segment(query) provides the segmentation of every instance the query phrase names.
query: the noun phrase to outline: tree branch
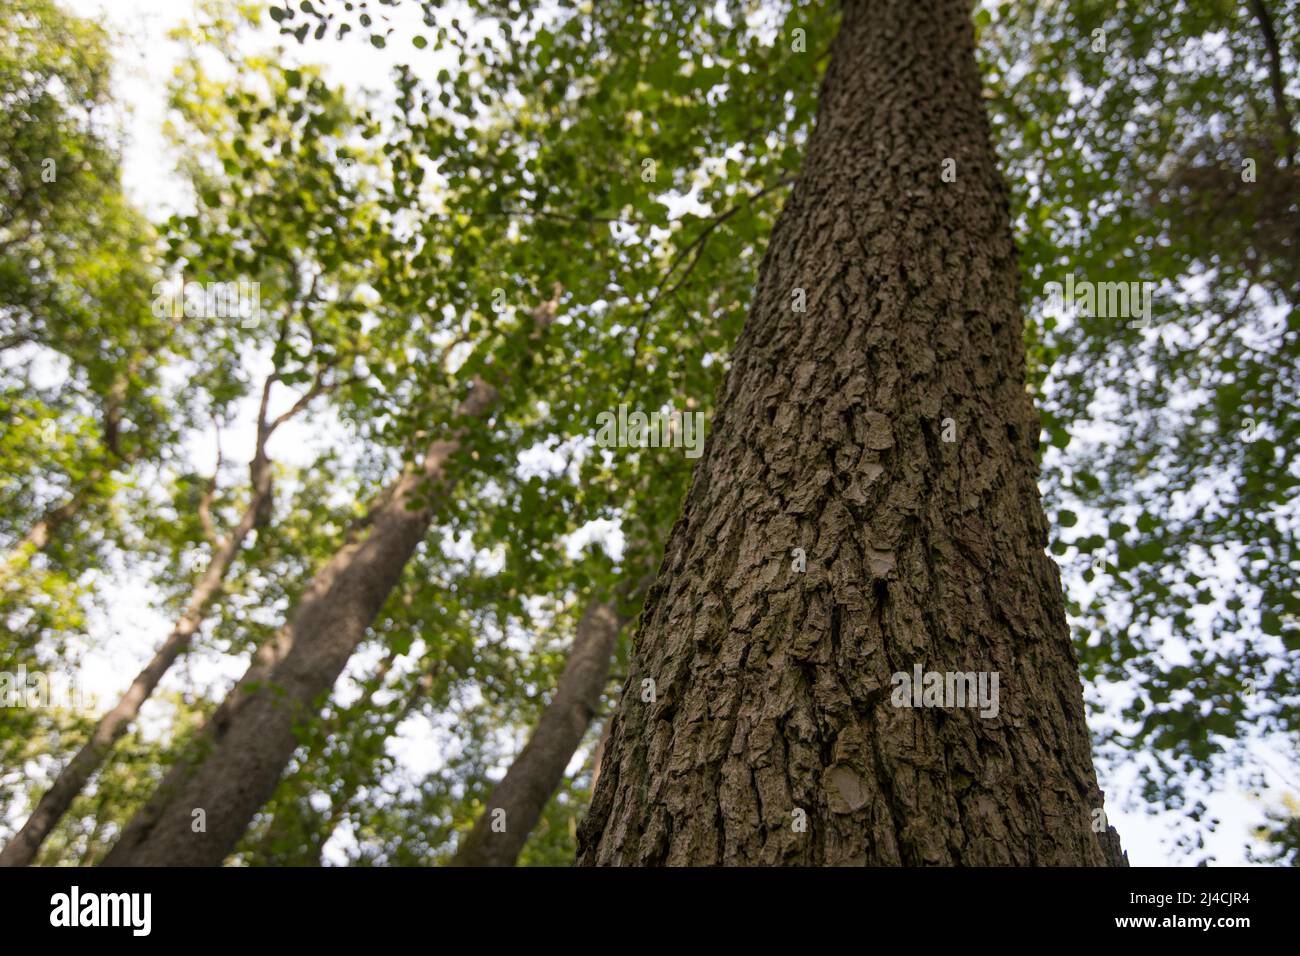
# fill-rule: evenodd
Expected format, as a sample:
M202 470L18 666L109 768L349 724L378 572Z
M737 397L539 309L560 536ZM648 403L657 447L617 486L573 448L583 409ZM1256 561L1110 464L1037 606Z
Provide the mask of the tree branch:
M215 527L211 509L214 501L223 460L220 435L220 426L214 416L214 426L216 430L217 455L213 473L206 489L199 502L198 513L205 537L214 548L220 547L221 541Z

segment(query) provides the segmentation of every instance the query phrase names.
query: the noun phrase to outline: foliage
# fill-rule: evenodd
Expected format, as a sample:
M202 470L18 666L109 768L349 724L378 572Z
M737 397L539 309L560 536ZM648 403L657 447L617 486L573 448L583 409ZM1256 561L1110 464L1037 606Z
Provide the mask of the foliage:
M250 653L274 634L310 580L395 474L449 428L464 434L445 505L345 676L301 734L291 766L234 857L244 865L445 863L549 699L585 603L617 595L632 613L681 505L693 462L678 450L593 447L596 414L620 407L711 413L780 203L798 171L837 17L831 3L668 0L647 4L474 0L453 11L434 1L211 3L175 36L185 49L170 89L169 134L191 204L152 224L123 197L111 125L111 36L47 0L23 0L0 28L0 415L0 543L7 551L55 506L75 500L75 514L0 587L0 667L76 667L75 649L110 639L90 623L123 574L146 578L159 610L174 619L213 551L199 506L207 500L217 531L233 527L251 497L248 463L226 453L256 429L263 389L275 414L304 403L268 446L275 473L273 508L231 568L191 658L199 666ZM1142 804L1187 812L1186 851L1213 825L1196 819L1212 776L1249 763L1247 744L1265 733L1292 741L1297 731L1296 455L1298 203L1295 139L1268 77L1297 75L1297 14L1275 5L1276 54L1247 7L1221 0L1115 5L1075 1L982 4L976 15L993 135L1004 162L1027 291L1028 382L1044 414L1044 484L1071 590L1077 647L1109 770L1140 766ZM224 679L194 680L189 661L154 707L151 729L128 737L46 846L42 863L95 860L220 695ZM39 766L38 783L90 729L67 715L4 713L0 757L8 787ZM1065 277L1157 283L1150 329L1130 328L1127 316L1048 315L1043 287ZM585 802L599 720L523 854L523 864L565 864ZM256 316L156 314L158 288L237 281L259 284ZM342 87L323 64L361 48L392 54L392 85L382 93ZM476 377L501 390L490 418L469 428L454 411ZM58 180L41 180L43 159L54 158Z

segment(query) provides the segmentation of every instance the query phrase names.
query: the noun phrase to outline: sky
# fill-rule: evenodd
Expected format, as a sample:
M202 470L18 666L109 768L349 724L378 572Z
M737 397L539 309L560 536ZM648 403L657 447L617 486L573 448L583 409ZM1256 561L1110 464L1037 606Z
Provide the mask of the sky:
M158 219L189 204L183 183L173 172L175 155L163 134L166 87L181 51L165 34L195 13L192 0L63 0L74 11L111 25L123 38L117 48L117 99L129 108L124 147L124 184L132 200ZM171 628L171 620L153 609L156 596L142 576L120 568L109 568L101 590L112 594L106 616L91 623L98 635L113 634L112 642L99 641L85 652L82 689L98 697L103 707L115 700ZM417 3L386 9L398 31L387 50L377 50L354 35L347 42L323 41L300 47L290 39L286 44L289 58L308 56L326 69L327 79L351 89L388 90L390 68L399 60L410 62L420 75L431 79L440 69L454 65L452 55L425 50L417 60L402 39L417 31ZM1132 789L1132 768L1121 768L1114 779L1101 781L1108 799L1107 811L1134 866L1178 862L1166 845L1173 815L1127 811L1116 805L1115 795ZM1207 846L1219 865L1245 864L1244 845L1248 831L1263 821L1263 805L1252 795L1229 788L1206 799L1211 813L1223 822L1216 833L1207 835ZM415 778L438 769L441 749L454 743L450 727L413 719L407 721L389 747L401 768ZM218 694L242 674L247 660L199 650L166 678L164 690L198 685ZM290 466L307 465L331 439L331 425L319 416L290 422L273 437L269 450L272 459ZM247 461L253 451L253 430L247 425L222 433L222 452L228 462ZM215 434L194 437L186 450L198 471L209 472L216 455ZM147 705L141 724L157 733L165 729L167 709L156 700ZM350 835L340 830L327 849L327 860L342 863ZM1260 765L1287 766L1285 758L1257 744ZM283 389L273 396L272 415L288 407L293 398ZM616 527L591 528L584 536L600 535L618 545ZM268 21L265 33L267 46L282 42ZM363 673L373 661L357 660L349 673ZM249 406L236 420L251 424L256 411ZM1080 588L1083 582L1065 576L1067 587Z

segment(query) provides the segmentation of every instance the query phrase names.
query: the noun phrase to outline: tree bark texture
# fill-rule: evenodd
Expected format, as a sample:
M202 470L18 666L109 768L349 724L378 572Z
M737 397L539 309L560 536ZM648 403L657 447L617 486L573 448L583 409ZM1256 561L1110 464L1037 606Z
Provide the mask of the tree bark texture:
M580 829L578 863L589 865L1098 865L1123 863L1116 834L1091 827L1102 800L1092 763L1078 670L1035 478L1039 424L1026 390L1020 286L1007 200L989 141L967 0L846 0L802 173L772 233L753 304L717 403L714 427L646 605L591 811ZM973 708L894 706L893 674L926 671L999 673L1000 709L990 718ZM806 572L791 560L796 547L806 551Z

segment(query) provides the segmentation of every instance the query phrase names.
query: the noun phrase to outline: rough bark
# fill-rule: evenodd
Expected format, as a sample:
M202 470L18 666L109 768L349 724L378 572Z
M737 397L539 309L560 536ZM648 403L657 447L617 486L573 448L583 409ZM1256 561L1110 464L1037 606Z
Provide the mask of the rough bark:
M259 807L268 800L296 745L295 724L311 714L335 683L433 521L433 507L411 507L420 491L443 492L447 461L459 450L463 434L458 433L429 445L420 464L407 467L371 508L362 528L341 547L311 580L288 623L256 653L250 667L201 730L196 754L174 765L148 803L130 821L119 840L103 861L103 865L218 865L232 851ZM496 400L496 390L480 382L458 409L459 418L484 418ZM194 810L204 810L206 829L194 831Z
M457 866L513 866L527 839L561 780L568 764L595 716L608 675L618 636L625 622L618 612L615 600L593 602L588 606L578 624L573 647L561 675L553 700L546 706L528 742L493 791L481 816L462 842L451 864ZM504 827L498 831L493 829L494 820L500 820Z
M968 1L954 0L848 0L833 50L804 167L770 239L753 305L716 406L715 423L645 610L592 808L579 832L579 864L765 865L1102 864L1121 862L1115 833L1093 833L1093 810L1101 807L1058 571L1044 551L1049 535L1035 481L1038 422L1025 388L1019 279L1007 205L982 108ZM999 672L1000 711L988 719L972 708L893 707L891 678L916 666L939 672ZM956 182L941 181L944 159L956 159ZM791 564L795 547L806 550L806 572ZM794 311L796 289L806 292L806 312ZM952 419L956 441L944 441L945 419Z

